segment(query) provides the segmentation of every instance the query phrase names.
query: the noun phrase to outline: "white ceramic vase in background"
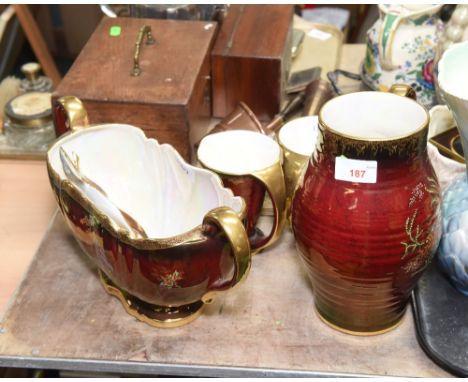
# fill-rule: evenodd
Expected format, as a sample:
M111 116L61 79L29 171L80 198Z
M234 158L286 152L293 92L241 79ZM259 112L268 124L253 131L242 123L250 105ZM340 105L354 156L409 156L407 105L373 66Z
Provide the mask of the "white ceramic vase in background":
M448 106L453 113L458 129L460 135L465 158L467 163L468 147L468 55L468 41L452 45L443 55L438 64L438 81L441 93Z

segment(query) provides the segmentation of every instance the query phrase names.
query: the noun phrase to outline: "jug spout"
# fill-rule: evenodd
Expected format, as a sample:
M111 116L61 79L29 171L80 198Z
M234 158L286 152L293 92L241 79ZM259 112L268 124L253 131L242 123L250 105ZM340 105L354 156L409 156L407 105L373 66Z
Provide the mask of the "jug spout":
M465 160L468 164L468 73L466 69L468 65L468 42L455 44L444 53L438 65L439 74L438 79L443 96L447 104L452 111L457 124L464 153Z

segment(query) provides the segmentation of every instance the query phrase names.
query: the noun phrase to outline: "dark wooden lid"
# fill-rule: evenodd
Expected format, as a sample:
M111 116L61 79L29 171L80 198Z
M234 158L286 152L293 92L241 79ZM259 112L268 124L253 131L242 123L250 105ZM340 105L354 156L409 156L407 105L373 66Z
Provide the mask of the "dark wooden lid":
M286 39L291 28L293 15L293 5L249 5L242 5L236 4L229 7L228 14L219 32L212 54L216 55L240 57L275 58L282 57Z
M193 89L204 59L208 53L217 27L215 22L123 18L104 18L101 22L56 90L55 96L74 95L84 100L177 105L187 104ZM145 25L149 25L156 43L152 45L142 44L140 58L141 75L135 78L131 74L135 45L139 29ZM109 34L111 26L118 26L122 29L120 35L114 37Z

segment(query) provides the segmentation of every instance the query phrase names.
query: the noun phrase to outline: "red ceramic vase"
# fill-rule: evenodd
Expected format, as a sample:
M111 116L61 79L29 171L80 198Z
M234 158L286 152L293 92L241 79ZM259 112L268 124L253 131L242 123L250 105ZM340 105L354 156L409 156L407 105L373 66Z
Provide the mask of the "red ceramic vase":
M325 322L338 329L355 334L374 334L386 331L396 326L402 318L412 290L436 250L440 236L440 198L438 181L428 157L426 147L428 117L425 109L412 100L389 93L361 92L338 97L328 102L322 109L319 119L320 136L318 145L298 186L292 203L292 225L299 252L313 285L315 305L319 315ZM373 168L374 162L376 167L375 181L362 172Z

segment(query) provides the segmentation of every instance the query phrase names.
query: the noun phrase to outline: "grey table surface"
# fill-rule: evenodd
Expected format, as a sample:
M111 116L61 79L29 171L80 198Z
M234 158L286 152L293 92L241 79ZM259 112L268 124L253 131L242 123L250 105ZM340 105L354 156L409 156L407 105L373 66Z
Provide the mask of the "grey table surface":
M0 366L27 367L147 374L238 377L281 376L331 376L380 375L436 377L449 375L429 359L418 346L412 315L409 308L401 325L389 333L370 337L357 337L341 333L322 323L315 313L312 291L296 251L292 232L287 228L276 245L253 258L252 268L246 282L228 292L207 308L197 320L183 327L171 329L157 329L137 320L126 313L119 300L107 294L99 282L96 270L81 251L65 224L59 212L55 217L25 277L0 325Z

